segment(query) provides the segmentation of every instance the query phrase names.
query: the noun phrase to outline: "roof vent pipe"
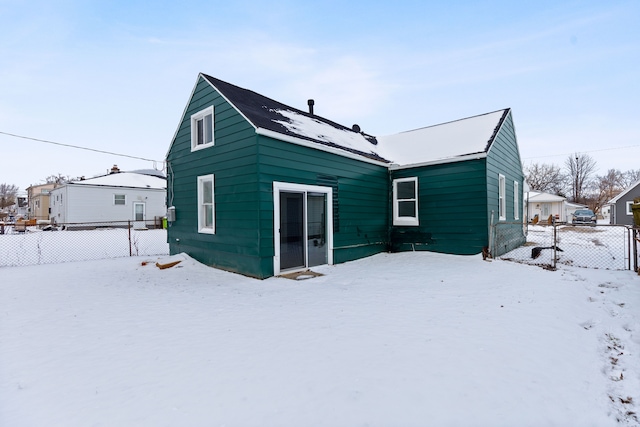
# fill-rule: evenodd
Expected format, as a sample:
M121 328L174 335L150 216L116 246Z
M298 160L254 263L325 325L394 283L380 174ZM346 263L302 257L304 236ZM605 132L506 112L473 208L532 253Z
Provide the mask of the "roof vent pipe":
M313 99L309 99L308 102L309 110L309 114L313 115L314 113L313 108L314 104L314 100Z
M356 132L360 133L361 131L361 129L359 125L358 124L354 124L352 127L352 129L355 133Z

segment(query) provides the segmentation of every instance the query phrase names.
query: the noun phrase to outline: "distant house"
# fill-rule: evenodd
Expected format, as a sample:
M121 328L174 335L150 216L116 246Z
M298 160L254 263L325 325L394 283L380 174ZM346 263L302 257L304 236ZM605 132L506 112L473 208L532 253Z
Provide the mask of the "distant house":
M528 217L531 222L537 216L539 221L547 221L549 216L553 215L558 222L566 222L567 218L564 206L566 199L565 197L542 192L530 191L528 194Z
M55 183L48 183L46 184L32 185L26 189L28 201L28 219L43 220L49 220L49 195L56 185Z
M163 217L166 212L165 198L166 194L166 178L133 172L120 172L115 166L110 174L93 178L68 182L63 184L51 191L50 195L51 211L50 218L53 224L74 224L92 222L127 221L152 221L156 217Z
M587 208L586 205L572 203L567 201L565 197L560 196L548 193L533 191L528 192L528 205L527 215L530 222L537 216L540 222L546 222L551 214L554 217L556 222L571 222L573 213L577 210Z
M496 223L515 230L492 248L496 256L524 243L523 222L523 176L511 110L507 109L399 134L377 138L361 131L357 125L346 127L314 114L312 99L308 111L301 111L249 90L238 87L204 74L199 74L167 154L168 203L172 212L168 235L171 253L185 252L206 264L260 278L301 270L318 265L340 263L387 251L424 250L456 254L478 254L488 245Z
M610 224L633 225L633 215L631 207L634 199L640 197L640 181L637 181L608 202L610 209L609 220L610 218Z

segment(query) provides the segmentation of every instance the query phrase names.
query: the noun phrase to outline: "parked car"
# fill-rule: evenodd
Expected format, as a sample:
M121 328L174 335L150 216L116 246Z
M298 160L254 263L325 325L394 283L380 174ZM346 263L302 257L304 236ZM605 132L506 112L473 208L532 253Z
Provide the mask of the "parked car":
M572 224L591 224L595 225L597 222L597 218L592 210L584 209L576 210L573 214L572 220Z

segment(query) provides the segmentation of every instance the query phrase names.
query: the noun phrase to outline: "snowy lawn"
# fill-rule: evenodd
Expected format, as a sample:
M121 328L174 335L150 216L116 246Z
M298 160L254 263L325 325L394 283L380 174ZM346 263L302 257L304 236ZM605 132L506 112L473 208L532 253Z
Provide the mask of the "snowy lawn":
M281 278L259 281L205 267L187 257L174 268L160 270L143 257L0 269L0 426L51 426L447 426L637 426L640 398L640 277L629 271L591 270L562 265L554 272L512 262L422 252L380 255L341 265L317 268L324 276L299 281Z

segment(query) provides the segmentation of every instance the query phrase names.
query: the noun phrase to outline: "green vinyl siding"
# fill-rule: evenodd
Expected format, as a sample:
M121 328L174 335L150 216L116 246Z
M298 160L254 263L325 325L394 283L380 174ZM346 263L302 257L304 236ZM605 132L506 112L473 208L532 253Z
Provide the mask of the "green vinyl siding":
M386 167L267 137L257 135L253 126L207 83L201 79L197 84L167 157L170 168L168 203L176 207L176 221L169 226L168 238L172 254L183 252L208 265L260 278L273 276L274 237L273 220L273 181L300 184L334 187L334 262L338 263L360 258L386 250L388 238L388 171ZM215 179L215 234L205 234L197 232L197 176L213 174ZM214 146L191 153L190 116L213 104L215 113Z
M519 152L516 140L516 136L511 113L509 113L505 119L489 150L487 157L487 174L486 178L488 199L487 200L487 212L488 218L493 218L493 223L497 225L492 228L492 256L499 256L523 244L526 239L524 235L522 223L523 219L522 211L523 203L522 192L524 179ZM499 174L505 175L506 220L499 221ZM514 181L519 184L518 206L520 211L518 215L519 219L515 220L514 209Z
M418 177L418 206L419 226L392 226L390 239L392 251L423 250L455 254L475 254L481 252L483 247L487 245L487 231L485 171L484 159L466 161L404 169L391 171L391 179Z
M368 163L326 152L266 137L259 137L259 162L261 213L261 240L260 244L263 261L272 260L274 255L273 226L273 181L282 182L333 187L333 183L337 184L337 200L334 193L334 214L338 222L334 218L334 263L346 262L387 250L388 199L388 171L386 167Z
M253 127L207 83L201 79L197 84L167 157L169 164L169 175L168 203L176 207L176 221L171 224L167 232L171 254L185 252L205 264L257 277L267 277L261 264L259 241L260 229L260 205L258 197L257 137ZM214 204L216 228L216 234L197 233L197 176L214 174ZM190 115L214 104L214 145L191 153Z

